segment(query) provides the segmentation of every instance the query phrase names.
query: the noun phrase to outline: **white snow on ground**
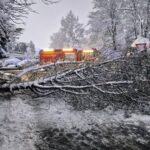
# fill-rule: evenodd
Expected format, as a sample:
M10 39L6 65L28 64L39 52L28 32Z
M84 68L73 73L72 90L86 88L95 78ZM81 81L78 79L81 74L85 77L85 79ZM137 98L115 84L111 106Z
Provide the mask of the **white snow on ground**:
M122 111L118 111L114 113L111 113L113 112L109 110L99 111L93 111L89 110L85 111L75 111L70 107L64 102L59 102L61 103L53 103L49 105L49 108L45 109L45 113L41 112L37 112L37 115L40 116L39 119L39 123L43 125L49 125L47 126L53 125L54 122L58 128L65 128L70 129L74 127L78 127L79 129L84 131L85 130L90 129L92 124L96 124L94 123L101 125L105 123L105 125L107 124L109 125L113 123L114 124L116 124L118 122L122 122L122 121L127 124L139 125L139 123L143 122L147 124L148 127L150 127L150 116L146 115L138 115L134 114L129 118L124 118L124 112ZM48 107L48 105L46 105L47 107Z
M142 122L146 124L148 129L149 129L150 132L150 116L148 115L134 114L132 114L130 118L126 119L126 123L129 124L133 124L138 125Z
M78 127L81 130L86 130L91 128L91 124L98 123L96 124L101 124L108 121L108 122L113 121L115 122L119 120L123 120L123 112L119 112L116 116L116 114L112 115L108 112L100 111L96 112L92 111L75 111L69 106L64 102L60 102L58 103L53 103L48 106L49 105L45 104L40 108L45 108L45 113L42 111L38 111L37 114L38 118L39 116L38 124L44 126L44 127L53 125L54 123L56 127L61 128L65 128L70 129L74 127ZM47 101L49 101L48 98L47 99ZM44 100L45 102L46 100L46 99Z
M37 131L43 129L52 127L56 128L62 128L70 130L74 127L78 128L82 131L84 131L91 128L93 124L98 124L102 127L111 127L113 123L113 125L118 125L115 123L123 122L129 124L137 125L143 121L149 129L150 125L150 116L144 115L132 114L130 118L124 118L124 112L121 111L113 112L112 109L108 108L103 111L93 111L89 110L85 111L75 111L72 107L67 105L64 101L53 99L48 97L46 98L36 98L32 99L26 95L18 95L17 97L15 96L5 98L1 97L0 98L0 150L35 150L34 146L37 136Z
M23 67L24 66L31 63L36 63L37 61L37 59L25 59L17 63L17 66Z
M33 66L34 63L38 63L38 60L36 59L25 59L21 60L15 57L10 57L5 59L4 59L0 61L2 67L22 67L29 66L31 63Z
M4 60L3 65L4 66L12 65L16 65L22 60L20 60L17 58L8 58Z
M1 105L0 106L0 114L1 112L0 119L0 140L2 140L4 142L0 144L0 149L3 150L35 150L34 147L34 138L35 136L33 135L34 131L35 128L36 130L34 119L34 114L31 107L30 106L25 104L21 98L12 97L10 100L3 99L4 101L5 102L0 101Z

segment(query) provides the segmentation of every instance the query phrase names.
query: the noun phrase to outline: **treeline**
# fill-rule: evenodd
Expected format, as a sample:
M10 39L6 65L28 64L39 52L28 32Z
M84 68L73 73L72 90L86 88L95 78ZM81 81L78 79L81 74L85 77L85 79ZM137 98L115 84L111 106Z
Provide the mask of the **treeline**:
M61 26L58 32L54 33L51 37L51 42L50 47L66 47L70 46L75 47L94 47L98 49L108 50L109 49L117 51L118 50L122 50L122 51L126 49L130 46L134 39L136 39L139 35L150 39L150 0L142 0L144 1L138 0L93 0L93 10L89 14L89 22L85 25L79 23L79 18L71 11L64 17L62 17Z
M78 17L74 15L74 12L70 11L68 13L65 17L62 17L60 30L52 35L51 36L51 42L50 47L71 47L69 46L77 47L94 47L98 49L109 49L117 51L118 50L124 50L128 47L130 47L132 41L137 38L138 35L148 38L150 38L150 0L92 0L93 8L92 12L89 12L89 20L86 25L81 24ZM0 47L6 50L13 48L14 44L19 36L23 31L23 28L18 27L20 23L24 23L24 19L29 13L34 11L31 6L39 1L32 0L1 0L0 3ZM58 0L41 0L42 2L47 3L55 3L60 1Z
M24 19L30 12L34 12L33 8L32 10L32 5L38 2L39 1L33 0L0 0L0 48L2 48L7 51L8 49L11 50L13 49L15 44L16 40L23 31L25 29L18 27L19 25L24 23ZM42 2L47 3L54 3L60 0L41 0Z

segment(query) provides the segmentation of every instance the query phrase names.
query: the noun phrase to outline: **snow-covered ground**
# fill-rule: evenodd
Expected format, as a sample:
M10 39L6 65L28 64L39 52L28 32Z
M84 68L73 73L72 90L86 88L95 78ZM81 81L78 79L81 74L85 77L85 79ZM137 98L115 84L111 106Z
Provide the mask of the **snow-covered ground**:
M104 111L93 111L89 110L83 111L76 111L70 106L63 101L58 99L48 98L50 97L42 98L32 98L29 96L25 95L9 96L11 95L3 96L1 94L0 101L0 150L36 150L35 143L38 144L38 138L39 133L46 129L50 128L54 128L63 129L68 132L71 132L74 127L83 132L92 129L95 124L99 126L101 130L107 132L107 128L112 129L120 125L120 124L129 125L141 126L142 123L146 127L148 134L150 131L150 116L146 115L135 114L131 114L131 117L127 118L124 117L124 112L122 111L113 112L109 109L105 109ZM144 142L148 142L143 139L138 139Z
M27 58L22 59L16 58L18 57L11 56L11 57L3 59L0 60L0 66L4 68L4 67L7 68L5 67L10 68L25 67L29 67L30 66L38 63L39 61L39 60L34 58L30 59L25 59Z
M1 102L0 111L1 115L0 116L0 140L0 149L3 150L29 150L29 149L33 150L35 149L34 146L34 129L36 129L35 124L34 114L31 107L29 105L25 104L24 99L19 97L1 97L0 104Z

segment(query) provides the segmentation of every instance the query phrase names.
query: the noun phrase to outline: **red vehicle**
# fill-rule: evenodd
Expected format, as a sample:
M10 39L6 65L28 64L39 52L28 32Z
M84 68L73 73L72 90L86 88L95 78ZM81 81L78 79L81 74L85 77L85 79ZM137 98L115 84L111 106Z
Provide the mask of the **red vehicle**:
M70 49L63 48L62 50L64 55L64 61L77 61L77 52L78 54L77 49L70 48Z
M95 49L82 49L78 51L78 61L88 61L95 60L96 56L96 54L97 50Z
M63 61L64 57L64 55L61 49L45 49L41 50L39 54L40 60L40 64L43 64L41 65L45 64L55 62L59 60Z
M95 60L96 56L96 54L97 50L95 49L84 49L78 50L73 48L69 48L69 49L64 48L62 49L45 49L41 50L39 54L40 56L40 64L54 63L54 62L59 61L88 61Z

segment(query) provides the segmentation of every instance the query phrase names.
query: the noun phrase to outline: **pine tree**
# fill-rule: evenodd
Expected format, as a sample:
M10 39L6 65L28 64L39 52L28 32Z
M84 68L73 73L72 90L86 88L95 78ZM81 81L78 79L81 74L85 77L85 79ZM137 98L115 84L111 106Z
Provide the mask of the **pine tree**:
M62 18L61 22L61 26L60 30L56 33L54 33L51 37L51 46L56 47L60 47L58 46L65 47L81 47L82 44L84 40L84 32L83 25L79 23L79 21L78 17L75 16L71 10L67 15L67 16Z

